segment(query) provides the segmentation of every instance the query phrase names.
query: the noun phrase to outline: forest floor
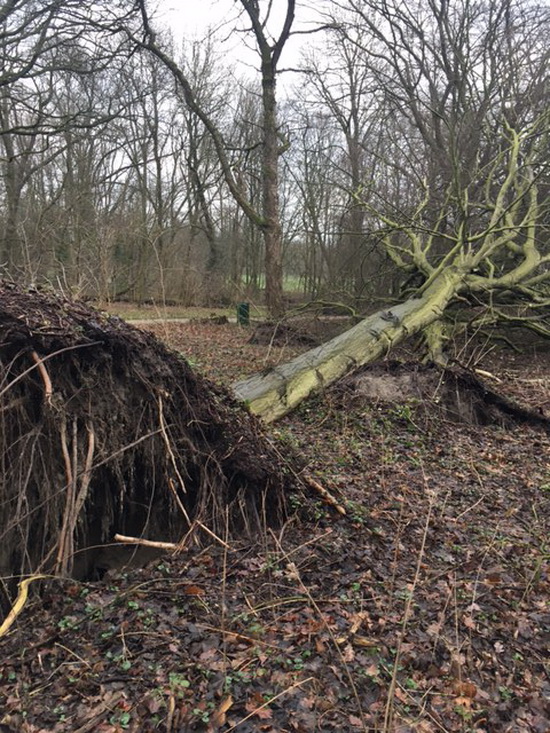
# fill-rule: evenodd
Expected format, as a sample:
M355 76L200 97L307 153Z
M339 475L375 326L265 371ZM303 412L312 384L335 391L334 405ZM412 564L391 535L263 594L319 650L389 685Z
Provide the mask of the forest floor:
M343 384L308 402L269 429L282 452L299 456L295 469L324 487L346 513L340 513L313 488L284 527L267 531L257 542L216 541L207 549L192 546L175 555L169 553L145 567L110 570L100 582L48 581L42 601L30 601L0 645L0 731L44 732L193 731L279 732L348 731L496 731L548 733L550 729L550 434L546 430L512 424L479 424L453 419L434 393L432 400L400 392L398 375L416 368L381 365L394 389L360 394ZM250 331L229 323L191 322L148 326L206 375L225 384L288 359L308 347L297 338L250 344ZM483 368L492 388L550 417L550 354L534 347L522 354L467 346L462 359Z

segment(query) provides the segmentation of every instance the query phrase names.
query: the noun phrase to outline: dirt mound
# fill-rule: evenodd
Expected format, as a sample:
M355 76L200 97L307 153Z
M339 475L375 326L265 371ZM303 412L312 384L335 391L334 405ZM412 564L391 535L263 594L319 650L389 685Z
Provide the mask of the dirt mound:
M247 414L224 390L194 373L185 360L161 344L154 336L84 305L44 292L26 292L11 283L0 283L0 459L0 524L1 530L0 575L9 576L40 571L87 576L94 561L87 549L111 541L115 533L177 542L190 529L207 526L212 532L254 532L266 519L276 521L284 511L284 497L288 482L281 461L256 420Z
M385 361L367 365L357 370L343 380L335 389L345 395L347 399L376 401L388 403L423 403L430 411L434 411L455 422L477 425L495 424L505 426L512 423L522 423L550 429L550 420L543 415L514 403L511 399L492 390L472 372L457 368L443 369L433 364L423 364L416 362Z

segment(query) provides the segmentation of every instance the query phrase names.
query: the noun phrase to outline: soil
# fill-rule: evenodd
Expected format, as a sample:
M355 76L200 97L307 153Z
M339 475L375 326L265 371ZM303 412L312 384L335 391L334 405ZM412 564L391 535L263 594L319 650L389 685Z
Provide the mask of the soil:
M221 535L208 546L191 545L156 558L144 567L109 568L99 583L52 579L42 581L42 598L32 592L10 632L0 640L3 661L0 686L0 731L228 731L247 732L376 731L489 731L549 733L550 728L549 609L550 435L544 423L529 425L497 410L449 411L434 372L411 364L377 364L357 378L309 401L270 429L275 450L302 457L294 470L311 478L309 495L290 497L296 513L281 527L267 530L254 543ZM227 384L305 349L303 345L265 346L249 343L250 332L235 325L188 323L150 327L172 347L192 359L206 376ZM550 404L550 353L538 347L522 354L500 351L462 354L463 361L482 370L482 385L531 412L547 417ZM328 490L333 502L329 504L315 486Z

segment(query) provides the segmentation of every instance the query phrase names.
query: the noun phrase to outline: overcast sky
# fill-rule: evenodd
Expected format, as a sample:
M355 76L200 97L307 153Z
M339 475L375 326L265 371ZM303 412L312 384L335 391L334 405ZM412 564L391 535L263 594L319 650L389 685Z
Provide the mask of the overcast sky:
M234 0L188 0L157 0L157 3L148 3L151 8L157 5L157 17L164 23L170 26L175 33L190 36L204 32L209 26L214 27L222 26L225 22L237 16L235 9L236 5Z
M252 34L239 33L238 28L243 29L251 25L245 21L241 4L236 0L154 0L148 5L152 10L156 5L157 9L154 15L157 19L156 26L165 25L171 29L177 39L186 38L200 38L211 29L215 29L224 46L224 51L234 63L257 68L258 57L254 50ZM300 50L308 36L298 35L289 39L283 51L279 68L298 66ZM273 0L273 7L268 28L273 34L278 35L283 25L287 3L286 0ZM307 11L305 3L297 2L294 29L304 29L312 13Z

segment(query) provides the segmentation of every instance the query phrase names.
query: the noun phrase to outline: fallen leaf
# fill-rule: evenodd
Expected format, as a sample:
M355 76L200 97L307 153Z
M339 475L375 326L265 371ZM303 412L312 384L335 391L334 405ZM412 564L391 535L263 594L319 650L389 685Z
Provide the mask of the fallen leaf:
M342 653L342 656L345 662L349 662L348 663L353 661L355 657L355 653L351 644L347 644Z
M209 723L209 728L215 730L225 725L226 721L226 714L228 710L232 707L233 703L233 698L230 696L226 696L222 701L216 711L211 715Z
M248 700L245 705L245 710L262 720L272 719L272 712L267 705L262 694L256 691Z
M205 594L205 590L202 588L196 585L189 585L184 587L184 594L190 596L200 596Z
M441 632L441 628L442 628L440 623L434 623L429 625L426 629L426 633L431 636L438 636Z
M362 647L370 647L377 646L378 642L376 639L372 639L368 637L356 635L353 640L354 645Z
M473 683L466 681L460 681L456 680L453 686L455 693L460 697L470 698L472 699L476 697L477 693L477 687Z

